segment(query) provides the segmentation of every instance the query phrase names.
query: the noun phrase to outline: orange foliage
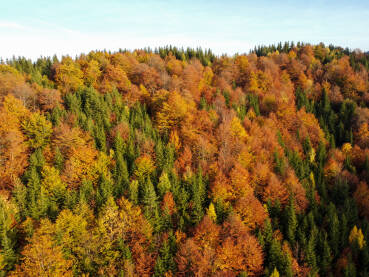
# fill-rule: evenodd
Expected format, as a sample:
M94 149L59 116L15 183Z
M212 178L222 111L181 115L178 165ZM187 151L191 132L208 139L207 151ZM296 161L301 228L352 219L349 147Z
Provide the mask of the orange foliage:
M176 205L171 192L166 192L163 198L163 199L161 207L163 211L167 210L169 213L171 215L176 212Z
M24 107L20 104L19 100L12 97L7 97L8 102L6 102L5 106L0 109L0 181L0 189L8 189L12 187L24 171L24 170L27 165L28 149L25 136L21 131L19 117L27 111L23 111ZM19 108L14 108L19 104ZM9 105L10 103L14 103L14 105Z
M267 213L265 209L257 198L252 194L248 196L238 199L234 207L237 213L239 214L242 221L248 229L253 230L258 227L261 227L264 223L264 222L267 217Z
M262 193L263 197L263 201L266 202L270 199L273 204L278 200L280 204L284 205L288 203L288 199L289 195L288 191L285 185L282 184L282 183L275 174L271 174L269 178L267 186L264 189Z
M262 250L255 237L249 234L241 221L236 217L231 217L221 228L212 223L211 219L206 216L198 226L195 231L194 237L188 239L180 245L176 258L178 266L178 276L185 276L190 272L198 276L216 275L221 276L236 276L243 271L247 272L248 276L258 276L262 271L263 257Z

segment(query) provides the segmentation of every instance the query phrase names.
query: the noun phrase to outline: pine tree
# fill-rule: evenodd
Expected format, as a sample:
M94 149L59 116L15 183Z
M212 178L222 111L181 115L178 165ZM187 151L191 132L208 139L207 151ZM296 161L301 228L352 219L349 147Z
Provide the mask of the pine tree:
M145 214L146 218L151 219L155 218L157 215L158 210L157 197L154 187L149 176L148 178L147 176L146 181L143 185L143 202L145 209Z
M99 183L96 194L96 199L98 207L102 207L106 202L113 194L113 185L112 181L105 176L104 177L104 173L100 178Z
M287 232L287 237L290 243L293 245L295 244L295 236L298 224L298 223L295 211L294 203L294 199L291 197L290 196L289 204L287 208L287 224L286 228Z
M202 218L204 214L204 211L203 204L205 200L206 192L205 185L202 178L202 172L200 168L199 172L192 182L193 205L193 209L192 216L194 224L196 224L201 221Z
M55 149L54 162L55 168L56 168L60 171L62 171L64 164L64 158L61 152L60 151L59 147L56 147Z
M171 235L163 244L160 250L159 249L159 254L154 270L155 271L154 276L165 276L165 273L170 271L170 272L174 273L176 266L173 255L176 249L175 248L175 238Z
M327 237L326 234L323 241L321 259L320 263L320 267L325 276L326 275L327 275L330 269L331 264L332 260L332 256L330 248L327 239Z
M8 201L0 195L0 257L0 275L6 275L6 271L10 270L13 266L17 260L17 254L15 250L17 241L18 231L15 227L15 221L19 215L16 206Z
M115 162L114 174L113 174L115 182L114 191L115 196L118 197L124 194L124 192L128 189L129 179L129 175L126 161L124 157L124 144L123 140L120 135L116 135L114 143L115 157Z
M329 223L329 239L331 248L334 256L336 256L338 253L339 244L340 240L340 234L339 225L340 225L339 221L334 204L332 203L331 202L328 206L327 216Z
M139 198L139 182L136 180L132 180L129 185L129 198L134 204L138 204Z
M306 251L305 249L307 263L308 263L312 270L312 272L314 275L317 271L317 259L315 251L316 239L316 228L315 231L313 229L311 232L309 240L307 246Z
M271 275L269 276L272 277L279 277L280 276L278 271L277 268L274 268L274 269Z

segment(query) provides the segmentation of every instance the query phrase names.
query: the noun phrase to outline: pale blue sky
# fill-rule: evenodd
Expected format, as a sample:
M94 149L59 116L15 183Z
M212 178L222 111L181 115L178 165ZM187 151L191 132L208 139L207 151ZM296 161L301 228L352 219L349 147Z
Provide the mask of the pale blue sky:
M0 0L0 57L4 58L21 55L34 59L41 55L66 54L74 55L96 49L106 49L114 51L120 48L129 49L169 45L211 48L216 54L246 52L255 45L277 43L281 41L301 41L314 43L323 42L351 48L359 48L365 51L369 50L369 0L335 1L268 1L264 0L246 1L231 0L225 1L191 1L175 1L153 0L129 1L107 0L102 1L90 0Z

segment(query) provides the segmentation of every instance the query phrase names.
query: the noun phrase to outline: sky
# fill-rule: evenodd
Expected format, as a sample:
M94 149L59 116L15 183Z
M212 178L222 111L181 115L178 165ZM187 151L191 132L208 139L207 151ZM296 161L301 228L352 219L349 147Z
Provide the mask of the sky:
M168 45L183 47L194 47L211 48L215 54L230 54L247 52L256 45L267 45L281 41L300 41L312 43L323 42L353 49L369 50L369 0L333 1L316 0L274 1L261 0L247 1L229 0L225 1L211 0L206 1L198 0L177 1L151 0L129 1L105 0L0 0L0 58L9 58L15 55L35 59L41 56L64 55L74 56L94 50L103 50L134 49L148 47L153 48Z

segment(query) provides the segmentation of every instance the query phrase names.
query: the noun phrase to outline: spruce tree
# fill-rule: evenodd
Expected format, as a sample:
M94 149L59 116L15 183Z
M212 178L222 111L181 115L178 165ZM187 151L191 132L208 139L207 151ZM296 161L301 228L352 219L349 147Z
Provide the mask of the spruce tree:
M287 237L292 246L295 244L295 236L298 224L297 218L296 216L293 197L290 197L289 204L287 208L287 215L286 213L287 218L287 222L286 229Z

